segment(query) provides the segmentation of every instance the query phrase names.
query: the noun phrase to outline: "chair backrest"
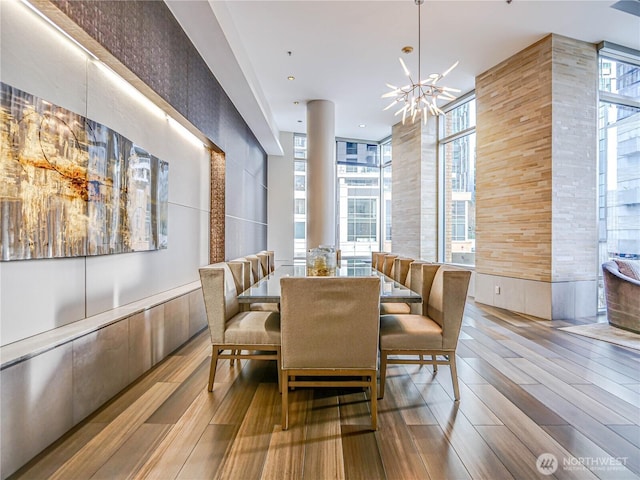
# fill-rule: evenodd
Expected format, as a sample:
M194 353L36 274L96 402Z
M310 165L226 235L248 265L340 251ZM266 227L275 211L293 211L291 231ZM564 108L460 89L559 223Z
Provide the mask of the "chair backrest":
M248 255L244 257L250 261L252 275L253 277L252 284L257 282L263 278L261 264L260 260L257 255Z
M242 276L242 291L248 289L254 282L252 281L253 279L251 267L251 262L244 257L240 257L227 263L240 263L243 265Z
M258 252L256 255L260 261L260 265L262 273L262 277L266 276L270 273L269 266L269 257L267 252L265 251L261 251L263 252Z
M234 282L236 290L236 294L239 294L245 290L244 285L244 263L236 261L228 261L227 264L231 272Z
M281 279L281 302L282 368L316 368L320 369L343 368L376 368L377 362L379 323L380 281L378 276L370 277L286 277Z
M275 255L274 251L268 250L270 251L266 251L267 255L268 255L269 267L269 273L272 273L275 269Z
M427 291L429 291L431 287L431 283L439 265L433 263L420 260L416 260L411 263L408 276L407 277L407 287L422 296L422 303L411 303L410 305L412 314L425 315L427 314L426 302L428 304L428 296L424 296L423 281L423 265L429 265L434 266L428 269L427 278Z
M394 280L408 287L407 280L410 266L414 259L403 257L397 257L394 261L394 266L393 270L394 274L393 276Z
M394 262L398 255L392 254L385 254L383 261L383 264L381 270L386 276L393 278L393 273Z
M427 310L423 313L439 324L443 332L443 349L455 349L458 339L464 312L471 272L466 270L447 265L425 264L422 266L423 298L423 309ZM424 298L429 300L424 302Z
M224 344L225 323L239 312L239 305L237 299L236 286L229 266L226 263L222 262L203 267L199 269L204 300L212 343L217 344Z
M382 252L372 252L372 268L379 271L382 271L384 260L384 256L388 253Z

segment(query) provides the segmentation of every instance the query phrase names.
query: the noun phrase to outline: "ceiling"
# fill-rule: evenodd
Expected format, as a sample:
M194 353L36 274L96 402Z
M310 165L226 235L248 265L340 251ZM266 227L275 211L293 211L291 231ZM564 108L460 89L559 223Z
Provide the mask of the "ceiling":
M393 109L382 111L390 102L380 96L388 90L385 84L403 85L407 83L398 59L401 55L412 73L417 73L418 38L418 9L413 0L364 1L304 0L274 1L270 0L164 0L267 152L276 155L282 152L278 139L280 131L306 132L306 102L315 99L331 100L335 103L337 137L378 141L390 135L392 126L400 120ZM611 7L613 0L545 0L426 0L421 9L421 41L422 76L442 72L459 59L459 65L440 83L467 92L473 89L476 76L547 35L553 33L593 43L605 41L640 50L640 18ZM413 54L403 54L401 50L404 45L414 46ZM629 0L629 5L638 6L638 0Z

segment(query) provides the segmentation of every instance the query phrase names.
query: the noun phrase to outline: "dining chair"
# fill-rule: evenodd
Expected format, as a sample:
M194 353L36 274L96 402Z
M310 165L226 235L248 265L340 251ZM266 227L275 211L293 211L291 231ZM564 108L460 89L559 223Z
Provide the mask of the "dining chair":
M393 276L394 280L402 284L403 285L407 286L407 281L408 275L410 268L411 263L413 263L414 259L406 257L402 257L398 256L394 261L394 274Z
M384 256L388 253L384 252L372 252L372 268L378 271L382 271L383 264L384 260Z
M255 255L247 255L244 259L249 262L250 268L245 270L245 283L249 283L248 288L266 276L267 275L263 275L263 266L262 261L267 255L259 253ZM276 303L260 302L249 303L249 310L252 310L256 312L280 312L280 306Z
M275 252L271 250L267 250L266 252L268 256L269 264L269 273L273 273L275 269Z
M411 264L414 260L410 258L402 257L397 257L394 261L394 280L407 287L407 279ZM411 306L407 303L393 302L395 303L381 303L380 310L381 308L381 315L386 314L406 314L411 313Z
M252 279L251 283L252 285L257 282L263 278L262 269L261 263L259 257L256 255L246 255L244 258L250 262Z
M393 278L394 270L394 265L395 259L399 256L395 254L385 254L383 261L382 268L381 270L383 274L389 277Z
M278 384L280 389L280 319L279 314L272 312L248 311L240 311L234 278L228 263L221 262L203 267L199 269L212 347L212 355L209 378L208 391L212 391L214 383L217 364L218 359L248 359L275 360L278 368ZM230 354L224 354L228 349ZM243 349L249 352L243 354Z
M256 255L260 261L260 264L262 275L263 278L271 273L269 267L269 257L267 252L266 251L263 251L256 253Z
M237 292L240 293L246 290L254 283L251 268L251 262L244 257L240 257L226 262L230 264L240 263L242 266L242 289Z
M423 301L421 314L399 314L381 315L380 323L380 398L383 398L386 376L387 364L432 364L436 373L438 365L446 364L450 366L455 401L459 400L459 392L455 356L467 295L471 272L448 265L424 264L420 266L422 271L422 293ZM431 355L431 360L424 359L424 355ZM419 355L419 359L407 358L415 355ZM437 359L442 356L444 360Z
M380 278L376 277L286 277L281 279L282 383L282 430L288 429L288 387L369 387L370 393L372 430L377 430L377 369L379 318Z

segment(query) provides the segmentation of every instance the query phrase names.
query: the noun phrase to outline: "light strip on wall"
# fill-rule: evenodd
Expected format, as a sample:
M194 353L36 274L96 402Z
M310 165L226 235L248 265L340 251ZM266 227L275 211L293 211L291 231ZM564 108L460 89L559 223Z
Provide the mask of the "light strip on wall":
M97 60L97 57L90 51L65 31L56 24L39 10L35 7L27 0L21 0L21 2L61 34L88 55L92 58Z
M182 136L195 145L206 147L205 143L180 123L173 118L155 103L134 86L103 62L95 55L33 5L27 0L19 0L23 4L57 31L89 57L98 68L123 90L139 102L152 114L160 119L168 119L171 126Z
M197 147L202 147L204 146L203 142L185 127L183 125L167 114L166 118L170 127L177 131L181 136Z
M134 86L107 65L100 60L96 59L94 63L106 76L122 90L141 104L153 115L160 119L165 119L166 114L162 109L141 92Z

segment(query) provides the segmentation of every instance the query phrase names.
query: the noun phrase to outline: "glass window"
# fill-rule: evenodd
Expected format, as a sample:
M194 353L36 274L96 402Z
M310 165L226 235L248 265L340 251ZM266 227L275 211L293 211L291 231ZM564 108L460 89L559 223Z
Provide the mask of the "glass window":
M612 258L640 259L640 109L636 103L640 95L640 57L636 64L618 60L601 55L599 61L600 71L599 140L598 206L599 228L599 265ZM599 268L599 309L606 308L601 268Z
M304 258L306 254L306 173L307 162L306 160L307 154L307 140L305 135L294 134L294 212L294 228L295 232L294 239L294 258Z
M392 183L392 153L391 140L388 140L380 145L380 153L382 165L382 199L381 204L383 211L381 215L382 223L382 251L392 251L392 203L391 199Z
M380 219L379 205L381 192L380 188L381 169L379 165L379 145L365 142L358 142L336 141L338 213L338 229L339 247L342 251L342 257L370 257L372 251L378 251L380 247L379 237L380 227Z
M468 129L475 128L476 121L475 100L471 100L462 104L457 107L445 112L443 125L442 137L445 138L459 133Z
M371 252L380 250L391 251L391 140L387 141L381 145L369 142L348 141L338 140L336 144L337 178L336 182L337 196L338 246L342 251L342 257L361 257L370 258ZM295 228L294 257L303 258L306 254L306 136L298 134L294 134L294 159L294 216ZM380 164L381 157L384 161L384 170Z
M347 227L348 231L347 242L377 242L377 198L348 198L348 212Z
M442 239L444 247L443 258L444 262L468 265L475 265L475 157L476 153L475 116L475 99L470 99L446 112L444 116L440 118L440 154L443 171L443 201L444 209Z
M305 239L306 237L306 222L296 222L294 223L295 229L295 239Z

